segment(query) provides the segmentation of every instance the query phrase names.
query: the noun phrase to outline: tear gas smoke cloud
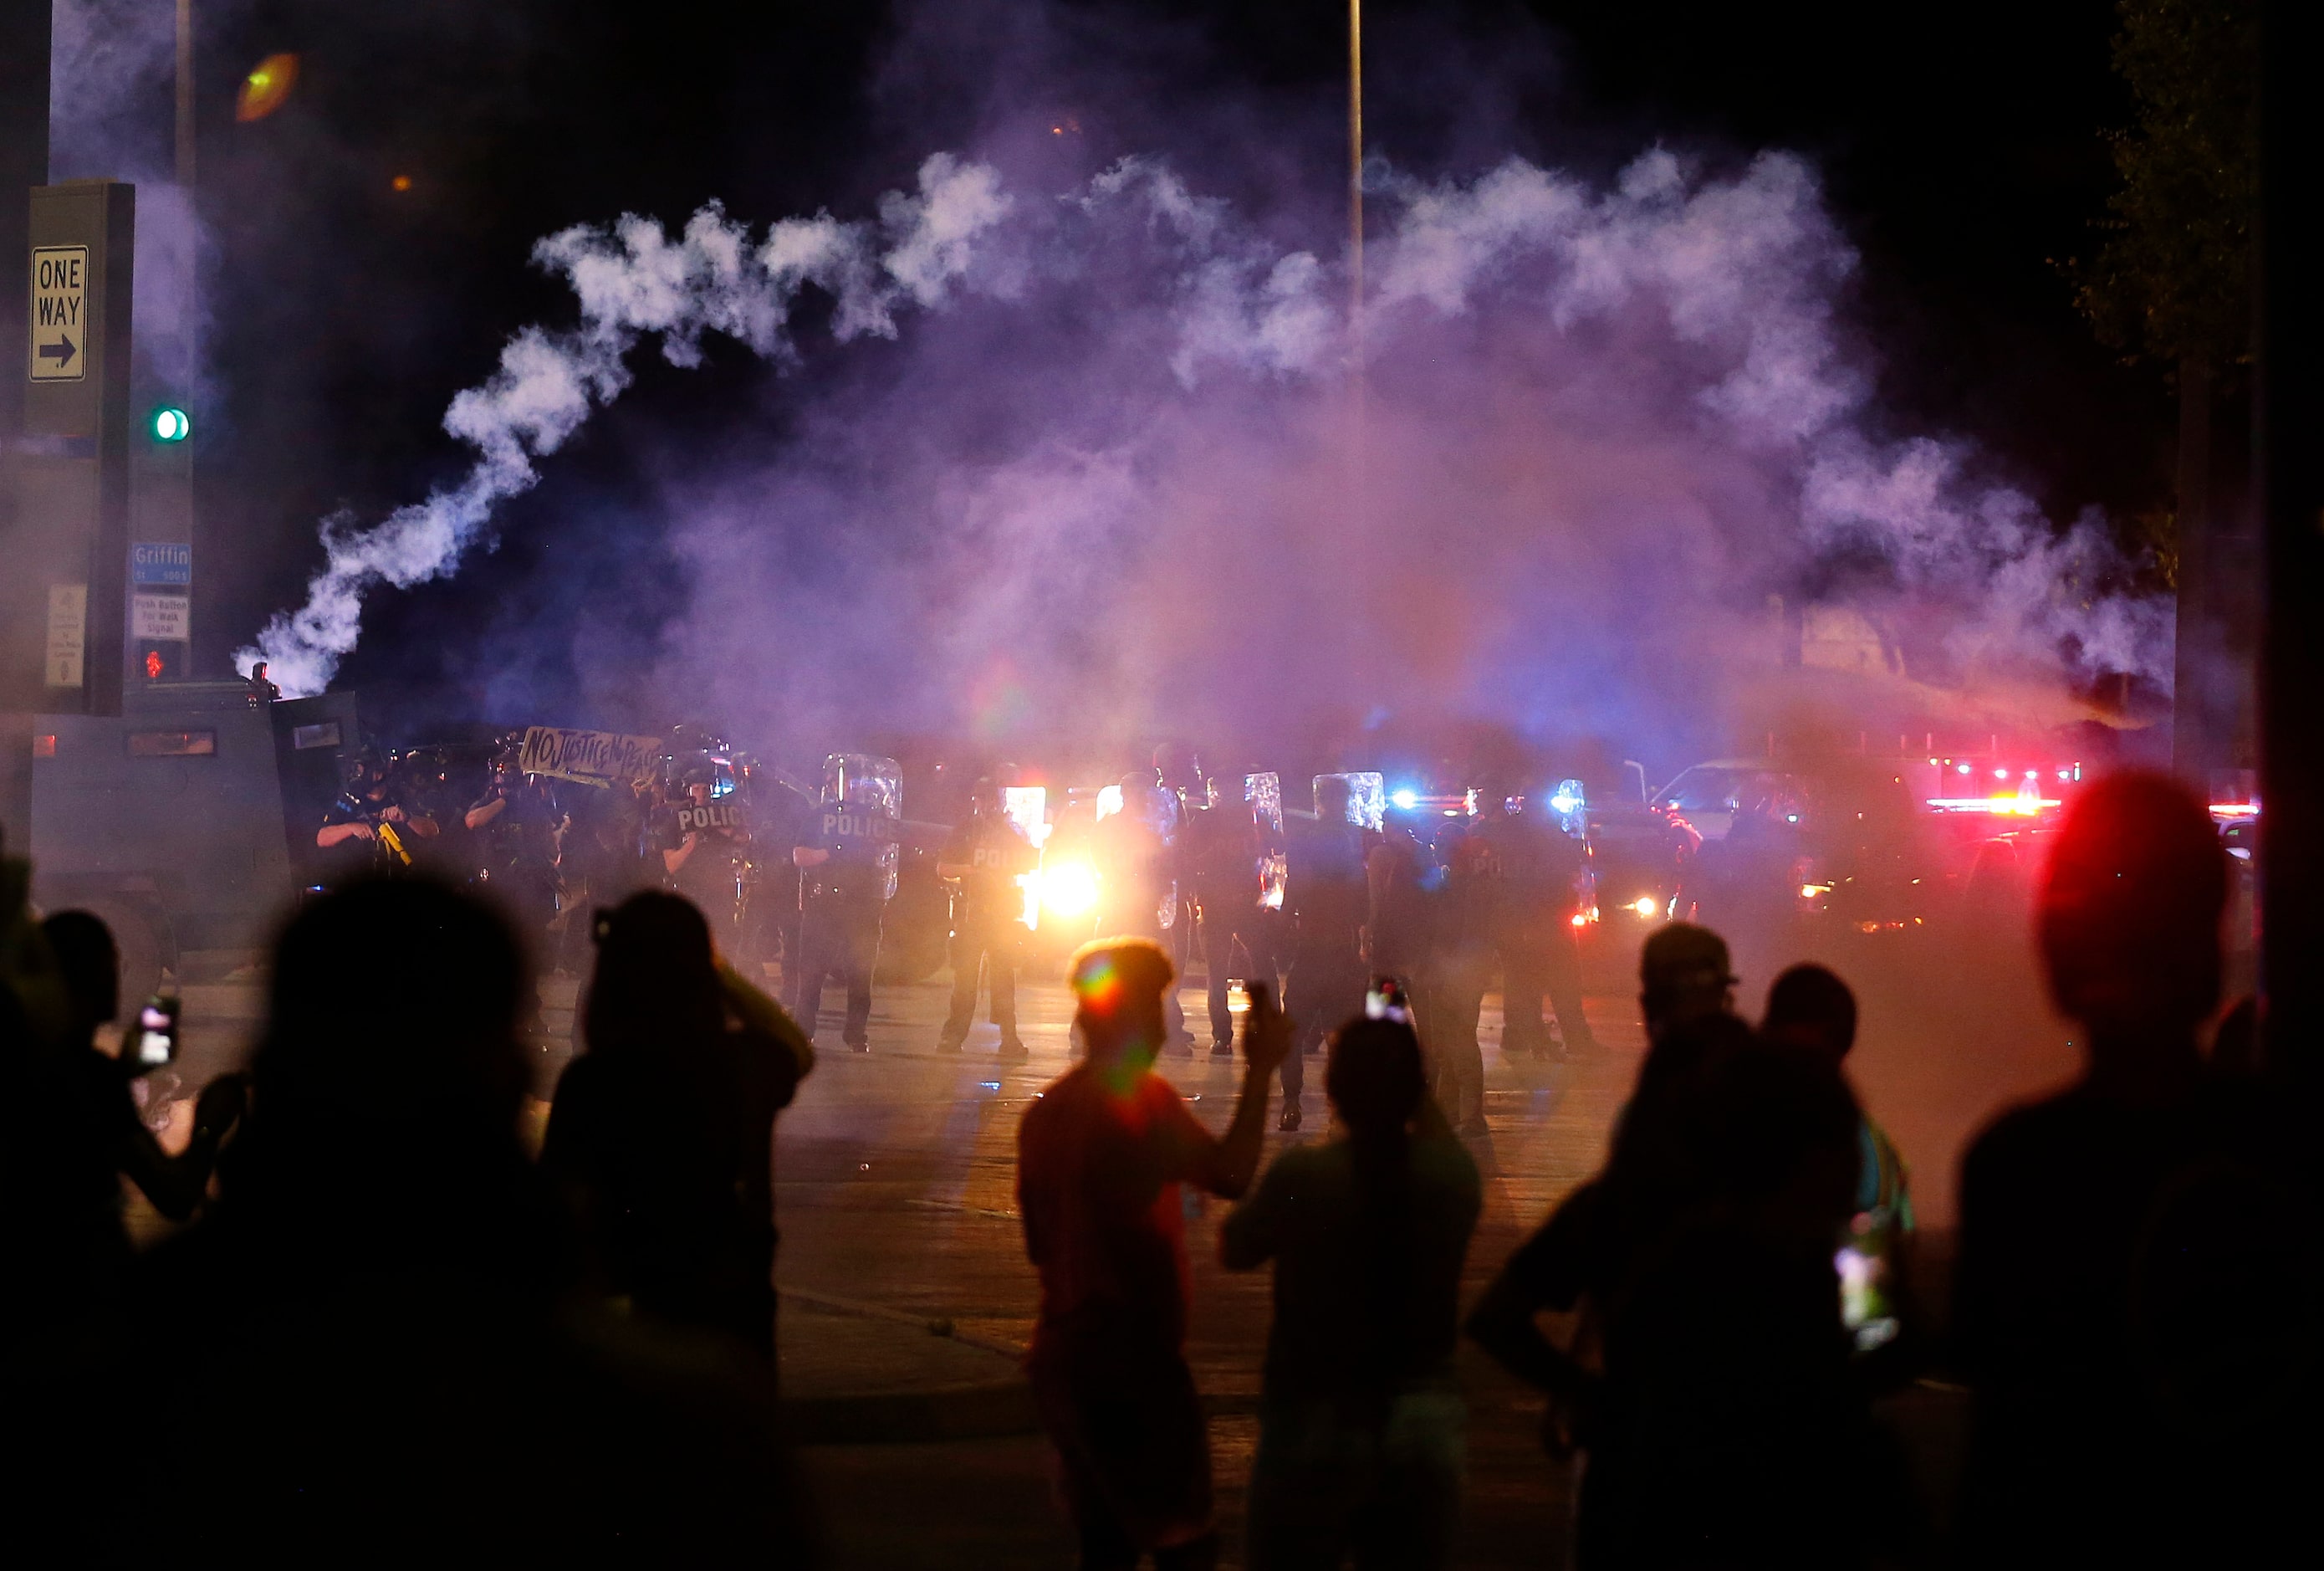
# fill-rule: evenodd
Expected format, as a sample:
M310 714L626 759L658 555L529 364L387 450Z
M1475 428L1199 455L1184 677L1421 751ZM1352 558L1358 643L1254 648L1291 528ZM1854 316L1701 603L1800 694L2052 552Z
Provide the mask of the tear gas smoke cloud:
M786 328L799 291L810 283L833 298L835 337L893 337L900 305L938 306L967 264L972 243L1010 209L993 171L937 153L922 164L917 194L889 193L877 224L843 224L828 216L779 221L760 244L715 205L698 211L674 242L658 223L628 216L608 231L578 226L540 242L535 260L568 279L581 306L581 324L559 332L527 327L506 344L494 376L453 399L443 426L476 450L477 459L460 482L364 530L342 514L323 526L327 567L312 579L305 606L275 617L235 662L268 660L271 676L291 696L321 691L358 637L364 597L379 582L407 587L449 571L488 527L493 505L537 483L535 459L557 451L597 406L613 402L631 381L624 359L643 336L655 334L672 365L698 365L703 333L723 333L776 360L795 356Z
M51 179L114 178L137 184L134 314L142 395L161 394L200 407L212 407L201 340L208 324L198 285L215 246L188 191L176 184L172 129L175 60L174 8L137 0L57 0L52 12Z
M759 461L724 461L665 487L668 541L694 582L689 614L665 629L650 679L714 703L736 727L907 727L983 733L1296 725L1320 710L1479 712L1538 727L1590 724L1617 708L1709 715L1722 702L1741 652L1771 660L1765 602L1836 559L1861 600L1942 606L1954 670L2168 672L2168 614L2154 602L2108 591L2122 571L2095 520L2057 531L2022 492L1981 483L1965 446L1881 431L1870 377L1833 317L1854 259L1803 162L1775 153L1715 175L1655 149L1605 187L1515 158L1467 180L1387 180L1364 317L1369 418L1353 463L1341 264L1275 241L1156 160L1127 159L1060 198L1010 187L994 166L938 154L868 223L785 219L758 239L714 206L675 238L641 218L553 236L537 255L574 286L580 324L519 333L490 382L456 398L445 423L479 454L466 480L368 531L335 520L308 605L271 624L255 647L290 691L317 690L356 638L364 594L447 573L546 456L629 383L623 357L649 335L675 365L695 365L710 332L796 365L793 317L812 289L836 339L904 336L891 352L822 377L792 436ZM576 649L577 677L597 707L620 708L640 691L635 652Z

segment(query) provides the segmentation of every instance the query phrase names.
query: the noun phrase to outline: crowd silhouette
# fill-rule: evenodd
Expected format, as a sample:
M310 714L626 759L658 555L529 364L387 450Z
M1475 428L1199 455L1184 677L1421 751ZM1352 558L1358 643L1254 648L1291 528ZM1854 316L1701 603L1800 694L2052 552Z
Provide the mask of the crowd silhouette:
M1323 1078L1333 1131L1262 1162L1272 1082L1297 1097L1303 1025L1252 984L1234 1114L1214 1135L1153 1067L1177 1033L1172 958L1148 937L1099 940L1071 962L1081 1058L1028 1106L1019 1132L1019 1202L1040 1300L1027 1369L1084 1567L1205 1567L1220 1560L1208 1421L1186 1354L1188 1188L1237 1202L1216 1231L1223 1266L1274 1273L1243 1562L1255 1568L1452 1566L1464 1481L1462 1334L1545 1398L1545 1446L1582 1464L1572 1543L1540 1558L1600 1567L2261 1564L2308 1538L2324 1345L2312 1131L2282 1050L2246 1012L2209 1056L2200 1044L2220 1005L2224 859L2203 805L2167 781L2129 773L2093 784L2054 834L2037 901L2039 958L2086 1058L2070 1086L1997 1116L1964 1159L1950 1294L1929 1292L1904 1165L1846 1077L1858 1002L1832 971L1803 965L1778 978L1757 1027L1738 1013L1728 945L1707 929L1670 923L1645 946L1638 997L1649 1043L1599 1173L1564 1197L1462 1315L1462 1278L1484 1199L1478 1165L1432 1094L1426 1017L1370 1010L1328 1031ZM0 947L0 1079L11 1095L0 1156L0 1379L23 1459L7 1470L0 1541L12 1564L406 1562L427 1553L584 1563L816 1562L822 1535L782 1431L775 1376L773 1128L815 1062L810 1040L771 999L722 962L695 907L655 892L599 914L578 1055L562 1076L537 1160L521 1139L530 979L511 927L482 903L422 880L357 884L302 907L274 944L265 1026L248 1073L202 1088L182 1151L165 1151L137 1112L134 1062L100 1050L97 1028L122 1012L111 937L86 912L29 917L18 864ZM1936 1520L1915 1494L1877 1404L1931 1378L1967 1387L1974 1413L1960 1498ZM168 1419L140 1410L140 1349L160 1326L176 1352ZM184 1228L140 1254L123 1224L124 1178ZM1339 1011L1354 982L1335 973L1304 990Z

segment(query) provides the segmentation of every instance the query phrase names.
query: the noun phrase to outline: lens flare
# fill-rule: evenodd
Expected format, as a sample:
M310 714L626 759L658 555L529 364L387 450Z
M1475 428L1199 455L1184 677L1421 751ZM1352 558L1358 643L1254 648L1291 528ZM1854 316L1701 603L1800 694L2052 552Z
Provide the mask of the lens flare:
M244 79L237 92L235 116L237 122L249 123L266 118L284 106L292 91L299 75L299 56L288 52L270 55L251 70Z

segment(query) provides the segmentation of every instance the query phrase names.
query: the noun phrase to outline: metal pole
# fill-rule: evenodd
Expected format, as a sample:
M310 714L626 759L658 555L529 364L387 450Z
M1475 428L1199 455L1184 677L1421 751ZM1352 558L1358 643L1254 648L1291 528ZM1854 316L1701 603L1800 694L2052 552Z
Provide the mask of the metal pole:
M0 572L0 852L20 858L30 850L34 713L43 697L39 684L40 632L31 625L35 602L20 582L32 522L19 513L19 448L26 375L30 189L49 182L52 11L51 0L0 0L0 560L8 564Z
M2324 1073L2324 726L2318 723L2317 696L2324 685L2324 459L2316 433L2324 428L2324 295L2316 283L2324 264L2324 243L2314 193L2324 167L2316 152L2324 134L2324 99L2310 79L2324 42L2324 9L2302 0L2273 0L2262 20L2260 178L2255 302L2255 473L2262 522L2264 576L2260 699L2263 825L2259 851L2263 900L2262 986L2271 1059L2311 1090Z
M176 49L175 80L175 178L178 185L189 190L195 185L194 42L192 0L175 0Z
M1367 359L1364 324L1364 257L1361 0L1348 0L1349 71L1348 132L1349 274L1348 323L1349 339L1349 528L1351 560L1367 560L1371 550L1368 522L1368 430ZM1350 621L1348 662L1361 709L1368 710L1380 701L1376 680L1379 668L1366 631L1375 624L1366 578L1359 578L1353 595L1360 614Z
M1360 365L1362 342L1362 295L1364 281L1364 225L1362 177L1363 151L1361 51L1361 0L1349 0L1349 208L1351 261L1349 312L1352 337Z

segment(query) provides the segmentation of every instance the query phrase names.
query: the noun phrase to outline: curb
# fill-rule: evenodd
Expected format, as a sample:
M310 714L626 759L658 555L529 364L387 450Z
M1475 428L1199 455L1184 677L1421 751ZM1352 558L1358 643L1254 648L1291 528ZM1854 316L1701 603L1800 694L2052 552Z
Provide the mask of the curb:
M848 1394L782 1400L786 1428L794 1442L805 1445L921 1443L1023 1435L1038 1431L1039 1422L1028 1382L1014 1369L1006 1380L899 1392ZM918 1316L868 1302L780 1286L778 1298L818 1310L905 1326L1016 1362L1024 1355L1020 1346L957 1330L949 1319Z

